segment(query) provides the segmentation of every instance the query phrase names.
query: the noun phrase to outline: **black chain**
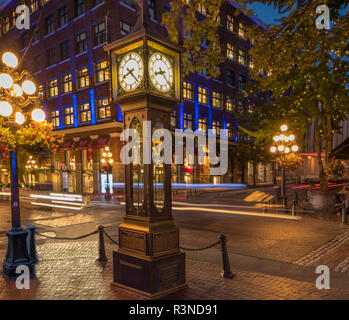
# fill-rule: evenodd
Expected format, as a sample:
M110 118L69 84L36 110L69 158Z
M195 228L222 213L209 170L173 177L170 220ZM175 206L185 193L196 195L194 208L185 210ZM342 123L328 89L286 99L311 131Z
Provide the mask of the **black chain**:
M99 230L96 230L92 232L81 236L72 238L66 237L57 237L45 235L41 233L35 231L36 234L45 238L51 239L62 240L77 240L85 238L95 234L99 232ZM187 251L201 251L209 249L221 243L221 240L218 240L212 244L202 248L188 248L180 246L180 249ZM103 229L103 232L110 241L116 245L120 246L119 245L119 243L117 241L113 240L111 236Z
M42 234L38 232L35 232L36 234L45 238L51 239L64 240L77 240L85 238L95 234L98 233L98 230L97 230L90 233L77 237L72 238L64 237L55 237Z
M180 247L180 249L187 251L201 251L209 249L221 243L221 241L219 240L214 243L208 246L201 248L190 248Z
M114 240L108 235L104 229L103 228L103 233L108 237L110 241L117 245L119 245L119 243Z

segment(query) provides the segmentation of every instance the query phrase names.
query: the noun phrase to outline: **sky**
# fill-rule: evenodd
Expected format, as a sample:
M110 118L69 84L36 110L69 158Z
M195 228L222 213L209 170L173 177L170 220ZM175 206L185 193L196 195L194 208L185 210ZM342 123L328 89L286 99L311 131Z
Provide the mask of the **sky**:
M248 9L253 9L255 12L255 14L259 20L260 20L265 24L279 24L276 20L280 18L281 16L278 12L278 10L273 8L273 6L270 6L264 5L260 3L254 3L248 7L250 8Z
M261 4L262 3L254 3L248 7L250 8L248 9L253 9L255 12L255 14L259 20L260 20L265 24L278 24L280 23L276 20L283 16L279 14L277 9L274 9L274 7ZM344 15L348 11L349 7L349 4L346 8L341 10L340 13Z

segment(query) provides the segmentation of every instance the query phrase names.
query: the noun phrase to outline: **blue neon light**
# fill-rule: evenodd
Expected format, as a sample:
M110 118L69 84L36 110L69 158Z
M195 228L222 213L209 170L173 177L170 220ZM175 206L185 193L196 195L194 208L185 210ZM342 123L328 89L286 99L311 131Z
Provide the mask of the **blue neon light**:
M90 98L90 102L91 118L91 124L96 124L96 113L95 96L95 89L91 89L89 90Z
M73 103L74 115L74 127L78 127L78 107L77 96L78 95L74 94L72 96Z

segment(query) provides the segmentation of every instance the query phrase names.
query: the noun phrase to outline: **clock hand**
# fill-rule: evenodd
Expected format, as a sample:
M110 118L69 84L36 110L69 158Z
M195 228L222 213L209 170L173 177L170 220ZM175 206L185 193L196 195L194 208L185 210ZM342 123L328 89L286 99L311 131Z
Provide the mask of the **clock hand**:
M127 68L128 73L123 76L123 80L124 79L134 71L134 68L130 70L131 69Z
M134 69L131 70L131 71L128 69L133 78L135 79L138 84L138 80L133 73Z

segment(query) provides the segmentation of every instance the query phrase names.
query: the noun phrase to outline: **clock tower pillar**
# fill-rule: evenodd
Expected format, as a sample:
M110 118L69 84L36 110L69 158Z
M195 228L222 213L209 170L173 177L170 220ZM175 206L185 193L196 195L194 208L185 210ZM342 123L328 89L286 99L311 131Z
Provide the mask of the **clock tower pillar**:
M113 267L114 277L113 286L126 291L148 298L156 298L169 294L186 287L185 280L185 254L180 251L179 244L179 229L174 222L172 214L171 164L153 162L153 156L150 161L145 161L145 146L150 146L151 154L156 152L158 145L163 141L151 141L152 132L157 129L170 129L170 115L173 107L181 102L181 87L180 83L181 69L181 57L182 47L170 42L164 34L159 31L160 25L152 29L149 24L147 1L143 0L142 5L138 8L139 18L132 32L125 37L107 45L105 48L109 53L112 70L112 92L113 100L120 105L124 116L124 129L133 130L135 142L140 144L138 151L131 150L139 155L135 155L131 163L125 165L125 182L126 215L124 221L119 227L119 249L113 252Z

